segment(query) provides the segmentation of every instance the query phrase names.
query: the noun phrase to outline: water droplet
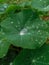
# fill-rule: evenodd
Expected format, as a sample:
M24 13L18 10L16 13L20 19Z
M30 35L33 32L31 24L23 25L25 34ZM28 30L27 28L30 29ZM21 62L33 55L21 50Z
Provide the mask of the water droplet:
M15 23L13 22L12 20L11 24Z
M37 61L34 59L31 61L34 63Z
M11 65L13 65L12 61L10 64Z
M9 6L6 4L4 4L4 8L7 8Z
M38 56L37 60L41 59L39 58Z
M41 44L41 42L38 43Z
M1 29L1 33L3 30L4 29Z
M44 56L41 56L42 59Z
M5 35L4 31L2 34Z
M24 35L24 32L22 31L21 30L20 35Z
M17 28L19 26L16 25L15 27Z
M46 4L46 1L43 2Z
M3 12L5 9L4 8L0 8L0 12Z
M40 33L40 30L37 31Z
M0 40L0 45L2 42L2 40Z
M36 26L37 29L40 27Z
M49 5L43 9L46 9L44 10L49 9Z
M38 42L37 38L35 41Z
M49 51L48 50L48 52L49 52Z
M6 4L5 6L4 4L4 8L7 8Z
M41 1L43 0L39 0Z
M32 28L35 28L34 24L33 26L32 24Z
M27 31L27 29L23 29L20 33L20 35L24 35Z
M6 54L3 54L3 58L5 55Z

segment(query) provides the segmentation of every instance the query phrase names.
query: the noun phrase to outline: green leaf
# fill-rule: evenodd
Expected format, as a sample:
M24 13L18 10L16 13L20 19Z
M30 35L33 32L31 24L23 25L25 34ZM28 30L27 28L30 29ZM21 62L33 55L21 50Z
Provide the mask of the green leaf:
M0 4L0 14L6 13L5 12L8 7L8 4L4 3L5 4Z
M12 4L10 5L9 6L6 11L9 15L10 12L10 14L14 12L19 6L17 8L17 5Z
M22 11L16 14L11 14L11 15L9 15L9 17L7 17L7 18L1 22L1 27L2 27L3 31L5 33L5 36L7 38L8 41L14 45L16 46L19 46L25 48L35 49L35 48L41 47L45 42L48 36L49 36L48 30L47 29L48 28L48 25L46 24L47 23L39 18L38 15L35 12L33 13L33 11L31 9L22 10ZM37 17L36 16L37 16ZM38 18L37 17L38 17Z
M49 43L47 46L46 44L44 45L40 48L35 50L31 50L23 49L23 50L16 58L12 64L15 65L49 65Z
M8 1L6 0L0 0L0 3Z
M30 7L31 6L31 2L33 1L30 0L23 0L19 2L18 1L18 6L25 7L29 6Z
M12 0L11 1L9 0L0 0L0 3L12 2ZM13 0L13 1L14 1L15 0Z
M32 5L30 5L34 8L39 10L40 11L49 11L49 0L32 0Z
M5 34L4 33L0 31L0 58L4 57L8 51L10 45L6 38L5 39Z

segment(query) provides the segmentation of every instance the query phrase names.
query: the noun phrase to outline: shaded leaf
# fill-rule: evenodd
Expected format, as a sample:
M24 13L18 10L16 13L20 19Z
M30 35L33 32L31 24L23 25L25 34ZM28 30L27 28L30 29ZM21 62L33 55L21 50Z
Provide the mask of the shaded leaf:
M30 50L24 49L16 58L13 63L13 65L49 65L49 43L47 46L46 44L44 45L40 48L35 50Z
M10 45L6 38L5 39L4 33L0 32L0 58L4 57L8 51Z
M34 8L39 10L40 11L49 11L49 0L32 0L32 5L30 5Z

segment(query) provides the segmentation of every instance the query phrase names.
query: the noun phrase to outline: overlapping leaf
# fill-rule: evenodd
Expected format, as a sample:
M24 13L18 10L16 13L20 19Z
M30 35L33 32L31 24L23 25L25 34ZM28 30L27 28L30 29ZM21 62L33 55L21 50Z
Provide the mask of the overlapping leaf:
M40 11L49 11L49 0L32 0L32 5L30 5L34 8L39 10Z
M8 7L8 4L4 3L6 4L0 4L0 14L6 13L5 12Z
M30 9L25 9L27 10L22 10L22 11L16 14L12 14L8 16L10 17L8 17L4 20L1 22L1 26L5 34L5 36L9 42L10 41L12 43L14 44L12 45L19 46L25 48L27 48L34 49L42 46L46 40L49 35L48 30L47 31L48 26L45 21L41 20L38 16L37 13L34 12ZM38 17L38 18L37 19L37 17Z
M0 58L4 57L8 51L10 45L6 38L5 39L5 35L3 31L2 33L0 30Z
M17 59L15 59L13 65L49 65L49 43L47 46L45 43L45 45L38 49L34 50L29 50L25 49L19 54L21 55L17 55L19 56L15 58Z
M31 0L30 1L28 0L24 0L26 1L22 0L18 1L20 0L16 1L18 0L14 1L16 0L10 0L12 1L8 0L3 1L5 0L0 0L0 2L7 3L5 2L10 3L14 4L12 3L19 4L17 5L23 7L28 6L34 8L32 9L37 9L39 11L49 11L49 0L37 0L39 1L35 0Z

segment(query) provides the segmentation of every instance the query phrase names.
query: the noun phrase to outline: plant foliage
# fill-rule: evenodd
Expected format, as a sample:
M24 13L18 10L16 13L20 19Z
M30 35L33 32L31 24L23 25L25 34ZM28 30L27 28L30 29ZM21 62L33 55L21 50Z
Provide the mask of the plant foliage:
M49 41L48 42L49 38L49 0L26 0L28 1L20 0L21 1L11 0L12 1L8 0L0 0L0 58L1 58L3 59L8 53L9 48L11 48L11 45L15 47L14 48L16 47L16 51L18 46L18 49L21 47L22 48L21 52L19 50L18 51L19 52L20 52L18 55L18 57L16 52L15 55L17 56L14 60L10 62L13 62L11 63L7 63L7 65L12 65L10 64L15 65L36 65L34 64L39 65L49 65L49 58L48 60L49 56L49 43L48 45Z

